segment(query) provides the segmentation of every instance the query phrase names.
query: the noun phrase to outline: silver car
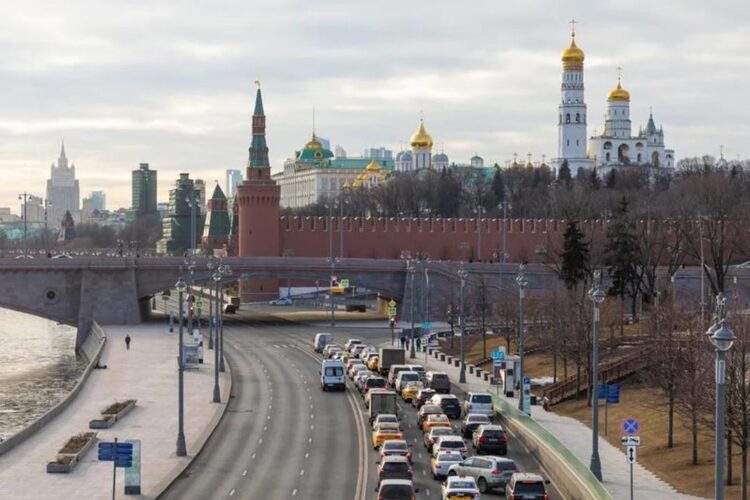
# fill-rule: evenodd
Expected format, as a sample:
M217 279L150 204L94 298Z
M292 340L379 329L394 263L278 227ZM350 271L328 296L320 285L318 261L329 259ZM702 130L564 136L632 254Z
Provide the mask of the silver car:
M437 479L446 478L451 467L463 461L461 453L450 451L441 451L432 457L431 462L431 467L433 478Z
M512 459L502 457L488 456L474 456L466 459L461 462L451 466L448 472L448 476L469 476L475 479L481 493L486 493L496 488L504 488L506 484L514 473L518 471L518 467Z

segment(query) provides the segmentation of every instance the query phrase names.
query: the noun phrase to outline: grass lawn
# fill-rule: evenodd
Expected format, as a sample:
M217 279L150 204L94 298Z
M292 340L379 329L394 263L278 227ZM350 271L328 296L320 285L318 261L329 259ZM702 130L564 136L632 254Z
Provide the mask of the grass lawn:
M709 498L713 496L714 438L712 430L699 426L698 451L699 465L691 465L692 445L688 422L675 413L674 447L670 449L666 447L667 437L667 408L657 390L639 383L624 383L621 388L621 404L609 406L609 430L606 440L624 450L620 443L622 421L627 417L638 417L642 429L640 433L642 444L638 450L638 461L650 471L683 493ZM591 426L591 409L583 398L579 400L569 400L554 406L552 411L575 418ZM733 471L734 486L725 486L726 498L740 498L740 467L741 459L738 447L733 446ZM600 403L600 433L604 437L604 404Z

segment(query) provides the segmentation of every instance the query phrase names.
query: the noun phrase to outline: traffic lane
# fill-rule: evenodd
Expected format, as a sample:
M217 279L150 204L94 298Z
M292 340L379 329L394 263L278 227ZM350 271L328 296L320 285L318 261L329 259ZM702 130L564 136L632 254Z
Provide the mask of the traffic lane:
M271 393L269 384L264 373L264 361L251 354L234 349L230 343L225 342L227 357L231 365L233 378L231 395L225 415L199 454L190 465L160 497L167 499L194 499L199 500L215 497L221 485L234 477L239 477L245 469L239 470L238 457L250 456L254 451L254 444L262 434L262 426L258 424L266 419L266 407ZM226 402L227 394L222 394L222 400Z
M301 495L305 498L334 498L351 499L356 497L359 469L366 470L367 462L359 458L359 445L355 439L359 432L352 412L353 408L359 411L354 400L354 405L350 404L347 395L351 391L351 387L344 393L325 392L320 389L319 380L322 357L312 350L312 338L299 334L298 324L265 320L258 323L254 322L245 330L245 334L262 340L267 347L272 347L289 359L288 367L301 377L310 407L310 429L313 433L308 439L309 451L304 452L310 468L301 473L298 487L292 490L293 496ZM362 439L368 438L362 432Z

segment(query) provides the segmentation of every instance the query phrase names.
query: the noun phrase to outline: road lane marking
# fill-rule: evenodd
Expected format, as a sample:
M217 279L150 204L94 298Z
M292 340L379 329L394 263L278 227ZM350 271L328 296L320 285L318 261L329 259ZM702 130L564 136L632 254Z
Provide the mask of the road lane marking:
M308 440L309 444L310 443L312 442L312 438L311 436Z
M259 440L258 444L262 444L263 440L262 438L260 439Z
M292 496L296 496L297 492L297 489L294 489L292 493Z
M306 460L309 456L309 452L306 452L305 455Z
M267 430L267 426L264 426L264 429L262 430L266 431Z
M242 474L243 477L246 476L248 471L246 470L244 470Z
M300 472L300 476L303 476L305 471L304 470L303 468Z
M255 459L256 457L256 453L253 453L251 457L251 459Z
M235 489L233 489L229 492L229 496L233 496L235 492Z

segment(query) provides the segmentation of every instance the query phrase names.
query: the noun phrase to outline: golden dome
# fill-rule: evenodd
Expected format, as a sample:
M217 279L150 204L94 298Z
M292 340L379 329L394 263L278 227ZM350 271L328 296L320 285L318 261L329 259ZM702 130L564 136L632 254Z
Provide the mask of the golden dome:
M321 149L323 148L322 144L318 141L314 133L313 132L312 139L305 145L305 149Z
M410 143L413 148L424 148L431 149L433 145L433 140L431 136L427 133L424 127L423 120L420 119L420 125L417 131L411 136Z
M380 167L374 159L372 159L370 163L367 165L366 170L368 172L380 172Z
M346 182L342 185L342 189L347 189L351 188L351 186L348 181L344 181Z
M574 32L571 36L571 40L570 45L561 53L561 58L564 70L582 70L585 57L584 52L575 44L575 36Z
M627 102L630 101L630 95L628 91L622 88L620 81L618 79L618 83L616 87L610 91L607 97L607 101L623 101Z

